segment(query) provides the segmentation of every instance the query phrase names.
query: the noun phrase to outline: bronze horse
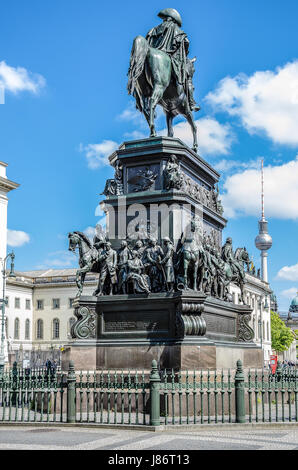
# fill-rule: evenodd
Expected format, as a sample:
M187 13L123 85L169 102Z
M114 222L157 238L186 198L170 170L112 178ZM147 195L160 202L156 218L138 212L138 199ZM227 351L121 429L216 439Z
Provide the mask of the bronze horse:
M150 47L146 39L141 36L137 36L134 41L131 54L128 85L128 92L135 97L137 109L144 114L150 128L150 137L156 136L155 123L155 112L157 104L161 105L166 115L168 132L168 137L173 137L173 129L172 122L174 117L180 114L186 118L191 127L193 135L193 148L195 152L198 148L197 135L197 128L189 105L188 98L182 85L176 84L173 78L173 73L171 59L166 53L157 49ZM188 58L187 63L188 74L192 77L194 70L193 64L195 59L189 60Z
M77 297L79 297L82 293L85 279L87 272L100 273L100 265L98 261L98 252L84 233L77 231L68 234L69 244L69 251L75 253L77 246L79 250L79 264L80 268L76 271L76 283L78 288Z

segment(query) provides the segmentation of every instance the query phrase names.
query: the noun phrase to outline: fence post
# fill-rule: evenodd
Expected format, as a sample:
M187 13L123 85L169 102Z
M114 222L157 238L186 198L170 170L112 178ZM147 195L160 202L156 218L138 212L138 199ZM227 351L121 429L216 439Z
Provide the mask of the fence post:
M281 380L281 379L283 372L282 366L280 361L278 361L277 366L276 373L277 381L280 382Z
M17 391L16 393L18 378L19 373L18 369L18 365L16 361L13 363L12 374L12 389L11 402L12 406L16 406L18 405L16 401L17 399Z
M243 368L241 360L237 360L237 367L235 377L235 403L236 419L236 423L245 423L246 421L245 408L245 396L244 379L245 381L244 375Z
M155 426L160 426L160 392L159 394L160 386L160 376L158 371L157 362L156 360L152 360L152 369L150 377L150 400L151 404L150 413L150 425Z
M70 423L75 423L76 421L76 405L75 401L76 395L76 378L75 369L73 361L69 361L69 366L67 378L67 422Z

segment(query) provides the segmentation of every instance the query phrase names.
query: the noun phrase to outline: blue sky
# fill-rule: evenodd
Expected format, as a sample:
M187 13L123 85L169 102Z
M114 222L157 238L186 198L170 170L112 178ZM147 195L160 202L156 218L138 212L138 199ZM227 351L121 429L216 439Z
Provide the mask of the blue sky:
M141 116L134 111L133 100L126 93L127 71L133 38L139 34L144 35L160 21L156 14L163 8L171 6L179 11L183 20L183 28L191 41L190 56L196 56L195 95L202 109L198 116L200 154L222 172L221 189L229 223L223 236L233 236L234 247L246 245L258 266L259 254L254 245L260 209L260 158L265 160L266 213L274 243L269 255L269 273L271 284L278 296L280 308L285 311L298 286L298 261L297 257L298 183L298 59L297 0L243 0L175 1L170 5L159 2L114 1L112 8L110 3L93 0L4 1L1 5L0 56L0 85L5 88L5 104L0 106L0 160L8 162L8 177L22 185L10 194L8 228L18 233L9 232L9 241L16 251L16 269L27 270L42 267L75 266L76 261L67 252L67 233L72 230L84 230L95 225L99 218L95 213L105 181L114 171L105 164L108 153L119 144L135 135L147 135L147 129ZM189 131L182 121L177 120L176 134L189 143ZM158 120L159 131L164 129L165 121L161 115Z

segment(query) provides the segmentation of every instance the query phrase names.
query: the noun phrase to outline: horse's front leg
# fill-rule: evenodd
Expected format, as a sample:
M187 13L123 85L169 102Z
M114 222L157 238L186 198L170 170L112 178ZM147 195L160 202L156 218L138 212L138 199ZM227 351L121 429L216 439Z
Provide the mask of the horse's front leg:
M203 292L203 282L205 273L205 269L203 266L200 271L199 282L199 287L198 285L199 292Z
M193 290L196 291L197 291L197 284L198 268L198 262L195 262L194 265L194 277Z
M154 137L156 136L155 123L155 110L157 105L161 99L163 95L164 91L164 88L160 85L155 85L153 89L153 92L150 101L150 137Z
M186 118L191 127L193 136L193 149L196 153L198 149L197 132L197 127L194 120L193 115L191 112L190 113L186 115Z
M82 293L86 274L89 270L89 268L90 267L86 266L84 268L77 270L76 277L76 283L78 288L78 292L77 296L79 297Z
M189 264L187 259L184 259L184 285L187 290L188 287L188 266Z
M173 125L173 115L170 113L166 112L166 116L168 132L168 137L172 137L174 136Z

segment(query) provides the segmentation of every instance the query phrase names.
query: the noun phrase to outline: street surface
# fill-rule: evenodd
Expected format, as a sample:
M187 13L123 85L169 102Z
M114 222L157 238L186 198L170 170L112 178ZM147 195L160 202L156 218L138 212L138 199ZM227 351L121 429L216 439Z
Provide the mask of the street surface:
M173 451L186 450L298 450L298 426L284 429L251 429L244 430L230 429L208 430L207 428L194 431L155 432L112 429L87 428L79 427L75 428L71 427L13 426L0 426L0 450L116 450L120 451L125 450L169 450Z

